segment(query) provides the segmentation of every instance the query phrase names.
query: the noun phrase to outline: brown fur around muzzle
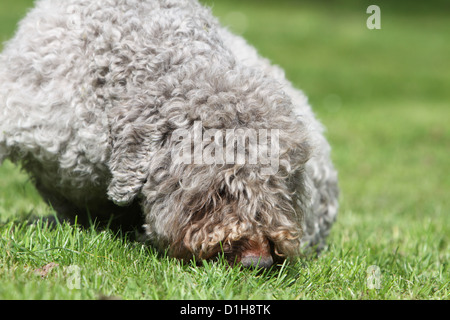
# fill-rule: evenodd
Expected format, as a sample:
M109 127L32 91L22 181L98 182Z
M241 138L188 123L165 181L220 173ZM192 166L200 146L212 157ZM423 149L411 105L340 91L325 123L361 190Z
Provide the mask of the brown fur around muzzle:
M184 260L188 260L195 257L196 260L213 259L222 253L230 265L241 264L248 267L269 267L273 264L282 260L287 256L297 255L301 236L301 228L299 222L293 219L295 211L274 189L259 197L257 187L250 191L247 184L246 190L233 192L234 188L229 184L217 182L213 185L223 186L217 190L214 186L202 193L197 193L185 199L183 215L187 218L182 226L179 219L171 225L171 234L177 235L168 241L170 248L170 255ZM183 197L187 197L187 192L182 192ZM264 197L264 201L259 201L260 197ZM236 176L232 181L237 181Z
M227 241L224 243L221 242L207 251L201 253L196 259L203 260L214 260L222 254L230 266L233 266L241 264L245 267L264 268L269 268L274 264L282 262L287 257L276 252L273 242L266 237L258 235L255 236L250 238L245 238L235 241ZM180 247L172 246L170 252L172 256L185 260L185 258L189 260L196 256L185 246L181 245Z

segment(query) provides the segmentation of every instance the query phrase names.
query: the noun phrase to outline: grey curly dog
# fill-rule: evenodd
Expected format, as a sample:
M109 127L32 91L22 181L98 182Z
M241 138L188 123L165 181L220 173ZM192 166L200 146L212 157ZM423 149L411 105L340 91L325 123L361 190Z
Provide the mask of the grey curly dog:
M210 259L222 252L230 262L267 267L282 259L321 249L337 214L338 202L337 174L330 160L330 147L323 134L323 127L314 116L303 93L292 86L281 69L258 55L255 49L220 25L209 9L194 0L38 0L35 6L21 22L13 39L6 43L0 58L0 161L9 158L27 171L43 198L64 218L86 224L91 219L118 224L124 228L141 226L147 240L155 247L181 259Z

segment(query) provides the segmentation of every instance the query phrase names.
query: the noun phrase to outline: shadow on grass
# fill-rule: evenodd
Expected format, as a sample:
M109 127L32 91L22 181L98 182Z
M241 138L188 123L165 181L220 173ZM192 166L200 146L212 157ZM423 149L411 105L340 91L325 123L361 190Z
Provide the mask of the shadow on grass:
M9 225L10 230L26 237L27 233L26 229L32 226L40 229L42 234L49 232L72 233L78 236L82 242L84 237L91 239L97 237L103 232L110 233L108 238L111 242L118 240L123 248L140 246L144 245L147 255L154 261L162 265L179 265L180 269L189 272L199 272L209 274L217 272L224 274L231 278L236 277L253 278L262 283L274 282L276 286L288 287L294 284L298 279L302 277L302 270L308 268L309 264L317 259L317 253L299 258L289 259L276 263L269 268L249 267L245 267L241 264L230 265L223 251L213 258L206 260L196 260L195 258L185 261L174 258L169 255L167 250L162 251L157 249L148 242L144 240L144 234L137 229L131 230L125 230L110 223L99 222L94 219L90 220L89 224L79 224L76 219L72 221L58 217L54 210L51 215L43 216L39 216L31 212L18 216L12 217L0 223L0 228ZM21 245L15 249L14 241L8 241L7 246L23 254L27 253L34 254ZM62 245L56 247L48 248L44 251L66 250ZM66 249L74 252L83 249L77 248L78 249Z

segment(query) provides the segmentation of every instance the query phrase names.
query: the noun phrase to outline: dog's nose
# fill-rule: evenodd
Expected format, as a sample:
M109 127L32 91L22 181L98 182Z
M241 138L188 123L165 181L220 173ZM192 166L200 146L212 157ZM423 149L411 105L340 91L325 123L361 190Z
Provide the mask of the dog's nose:
M260 256L249 254L251 255L244 255L241 257L241 261L242 265L246 267L265 268L269 268L273 263L273 259L271 255L258 255Z

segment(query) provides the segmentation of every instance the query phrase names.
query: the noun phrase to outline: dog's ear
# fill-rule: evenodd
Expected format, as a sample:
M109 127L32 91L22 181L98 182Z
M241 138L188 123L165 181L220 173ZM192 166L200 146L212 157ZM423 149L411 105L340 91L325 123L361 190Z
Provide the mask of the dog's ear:
M124 115L125 112L111 119L110 124L111 136L110 134L111 154L109 161L109 168L113 177L108 187L108 196L115 204L123 206L130 204L139 193L148 176L148 168L151 151L150 149L152 126L144 121L139 121L139 116L134 116L130 114Z

